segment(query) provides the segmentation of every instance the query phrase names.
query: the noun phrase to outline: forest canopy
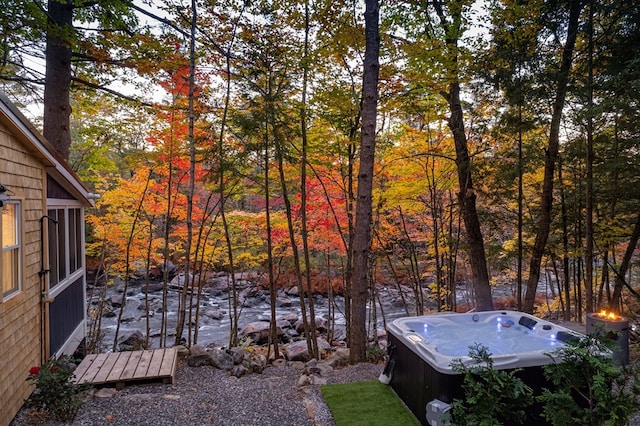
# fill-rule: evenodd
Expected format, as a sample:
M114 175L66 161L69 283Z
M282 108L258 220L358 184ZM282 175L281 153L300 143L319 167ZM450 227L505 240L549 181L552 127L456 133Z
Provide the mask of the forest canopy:
M106 277L127 277L136 269L167 271L169 262L195 277L217 272L260 271L268 288L299 286L305 292L338 292L351 299L353 244L357 237L356 214L363 174L359 171L367 117L365 52L377 39L377 90L371 184L370 253L367 257L368 296L375 306L375 284L402 287L414 296L413 312L504 307L574 319L604 307L623 313L636 298L640 209L640 3L628 0L536 0L335 2L323 0L122 1L8 0L0 14L0 87L34 120L92 190L100 195L95 210L88 212L87 253ZM365 26L365 7L375 7L378 14ZM539 297L538 283L545 283L548 298ZM375 20L379 38L367 38Z

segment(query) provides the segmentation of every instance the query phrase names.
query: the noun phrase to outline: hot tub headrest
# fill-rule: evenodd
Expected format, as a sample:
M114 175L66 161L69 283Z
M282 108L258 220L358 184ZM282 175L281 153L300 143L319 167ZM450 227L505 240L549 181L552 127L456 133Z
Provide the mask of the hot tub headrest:
M559 331L556 335L556 340L566 343L570 343L569 344L577 342L579 340L579 336L575 334L565 331Z
M530 329L530 330L534 330L533 329L537 323L537 321L531 318L525 316L521 316L518 322L521 325Z

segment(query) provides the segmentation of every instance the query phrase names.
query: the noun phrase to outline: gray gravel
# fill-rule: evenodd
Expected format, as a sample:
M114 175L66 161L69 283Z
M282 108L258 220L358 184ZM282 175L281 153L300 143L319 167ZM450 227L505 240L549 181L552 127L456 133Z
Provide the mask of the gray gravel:
M298 386L300 372L290 367L269 367L261 374L253 374L239 378L230 377L228 373L211 367L191 367L179 364L173 384L131 385L107 398L89 397L72 424L88 426L117 425L137 426L148 425L156 426L171 425L235 425L289 425L293 426L316 425L335 425L331 414L320 394L318 385ZM365 363L333 370L326 379L327 383L342 383L377 379L384 365ZM46 421L23 409L12 422L11 426L37 425L58 426L65 423Z

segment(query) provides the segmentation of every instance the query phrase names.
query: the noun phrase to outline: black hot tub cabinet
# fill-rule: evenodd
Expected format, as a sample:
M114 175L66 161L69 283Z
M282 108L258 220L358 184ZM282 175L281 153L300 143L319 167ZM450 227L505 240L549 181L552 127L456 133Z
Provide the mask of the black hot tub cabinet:
M537 392L545 383L541 368L553 361L546 354L563 345L565 341L580 335L568 329L523 313L511 311L490 311L474 313L447 313L395 319L388 327L388 339L391 370L388 375L389 384L423 425L429 425L426 414L427 404L435 400L450 404L454 399L463 398L462 375L455 373L450 365L453 360L458 358L465 362L472 362L468 355L470 346L479 343L489 348L496 369L507 370L518 368L522 369L517 375ZM540 424L540 419L534 416L529 424Z

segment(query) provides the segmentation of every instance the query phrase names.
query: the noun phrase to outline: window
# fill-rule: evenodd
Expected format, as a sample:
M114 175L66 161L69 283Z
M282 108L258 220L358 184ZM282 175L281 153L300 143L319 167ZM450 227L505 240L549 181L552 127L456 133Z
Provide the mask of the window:
M20 203L13 201L5 201L4 207L0 208L0 238L2 242L2 262L0 271L0 275L2 288L2 298L6 298L20 291L21 246L20 231Z
M81 212L79 208L68 208L69 230L69 272L72 273L83 267L82 256L82 231Z
M83 267L82 250L82 218L81 209L71 207L65 208L60 208L48 209L48 216L51 220L48 223L50 286L52 288L58 285L74 273Z

